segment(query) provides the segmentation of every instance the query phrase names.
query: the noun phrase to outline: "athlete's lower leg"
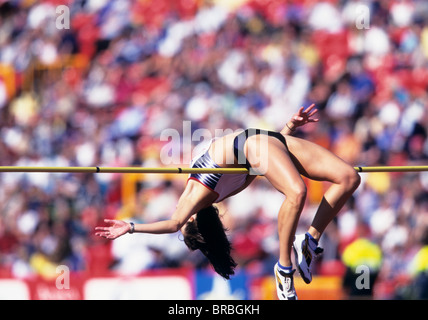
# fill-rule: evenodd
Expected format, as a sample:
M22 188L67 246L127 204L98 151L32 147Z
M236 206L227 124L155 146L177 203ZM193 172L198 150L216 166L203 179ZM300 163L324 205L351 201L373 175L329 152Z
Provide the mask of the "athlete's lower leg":
M326 192L318 208L312 223L308 231L312 236L312 237L318 241L327 226L338 213L360 184L360 177L355 171L344 174L339 183L334 183Z
M292 246L296 230L301 211L302 211L305 200L306 194L306 188L300 188L302 190L292 196L288 195L281 207L278 216L278 229L280 250L279 255L279 261L281 265L286 266L292 266L291 257Z

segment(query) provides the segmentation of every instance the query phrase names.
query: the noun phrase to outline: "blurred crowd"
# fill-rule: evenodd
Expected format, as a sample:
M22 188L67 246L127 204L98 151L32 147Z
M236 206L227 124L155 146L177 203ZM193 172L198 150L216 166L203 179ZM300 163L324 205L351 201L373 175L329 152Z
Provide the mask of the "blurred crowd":
M186 162L192 156L183 142L191 139L193 147L201 142L191 134L201 127L210 131L254 127L277 130L301 107L315 103L319 111L320 122L300 129L297 135L324 146L355 166L426 164L428 159L428 2L420 0L315 1L245 0L236 1L180 0L133 1L129 0L52 0L40 1L0 0L0 166L163 166L159 155L166 142L161 137L165 129L176 129L183 139L175 145ZM204 267L207 261L197 252L189 253L179 235L142 235L124 236L112 242L93 236L93 229L107 217L146 222L167 218L172 213L186 180L183 176L95 174L0 173L0 275L22 278L38 274L49 277L60 263L75 271L87 271L96 275L111 270L125 275L149 269L169 267ZM343 275L355 269L353 263L369 265L376 277L375 298L422 298L427 293L428 255L428 173L362 173L362 184L334 222L327 228L320 245L326 250L317 264L316 275ZM271 275L277 254L276 215L284 197L259 177L247 190L219 205L241 268L255 276ZM309 196L299 224L299 232L306 231L327 185L307 180ZM381 252L372 262L357 257L342 260L342 254L353 242L366 239ZM183 121L190 121L191 131L184 130Z

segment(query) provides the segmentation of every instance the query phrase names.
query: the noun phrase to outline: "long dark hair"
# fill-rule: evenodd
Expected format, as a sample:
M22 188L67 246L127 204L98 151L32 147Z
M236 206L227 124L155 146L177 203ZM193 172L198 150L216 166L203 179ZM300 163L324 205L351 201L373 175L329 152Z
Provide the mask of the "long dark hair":
M214 206L210 206L199 211L193 221L187 223L184 234L184 241L188 248L193 251L199 249L207 258L216 272L226 279L228 279L234 274L234 270L237 265L230 254L231 250L231 245L226 234L227 229L223 226L218 213L218 209Z

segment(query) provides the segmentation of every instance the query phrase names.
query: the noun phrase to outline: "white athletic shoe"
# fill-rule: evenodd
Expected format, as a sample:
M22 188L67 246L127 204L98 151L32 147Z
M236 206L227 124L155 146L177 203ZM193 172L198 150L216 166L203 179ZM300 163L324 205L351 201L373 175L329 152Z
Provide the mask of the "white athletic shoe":
M308 234L304 234L300 235L297 235L293 243L293 248L298 269L301 276L305 283L309 284L312 280L312 271L313 263L314 259L320 256L323 251L323 249L319 247L312 249L309 243L310 240Z
M291 270L293 271L291 273L287 273L283 271L278 267L278 263L276 263L274 267L275 278L276 280L277 295L279 300L298 300L298 299L294 286L293 273L294 275L295 270Z

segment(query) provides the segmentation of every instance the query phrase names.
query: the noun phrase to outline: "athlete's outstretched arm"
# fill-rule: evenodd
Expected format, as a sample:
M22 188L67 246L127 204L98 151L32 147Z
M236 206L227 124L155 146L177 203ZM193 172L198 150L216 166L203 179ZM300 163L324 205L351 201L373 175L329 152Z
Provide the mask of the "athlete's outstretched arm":
M311 104L307 109L304 109L304 107L301 107L296 114L294 114L281 131L281 133L287 135L291 135L296 129L296 128L312 122L317 122L320 120L317 118L311 118L319 111L315 108L315 104Z
M122 220L116 220L104 219L104 222L110 226L104 227L96 227L95 230L99 231L94 234L112 240L117 238L127 233L131 230L131 224ZM135 224L134 232L149 233L157 234L172 233L177 231L177 221L171 219L152 223L144 224Z
M152 223L140 224L135 224L134 232L139 233L144 233L161 234L177 232L189 219L192 215L203 208L203 203L199 201L195 201L184 192L180 199L174 212L170 219ZM103 221L109 225L107 226L100 226L95 228L96 232L95 235L113 240L127 233L131 230L131 224L121 220L114 220L106 219Z

